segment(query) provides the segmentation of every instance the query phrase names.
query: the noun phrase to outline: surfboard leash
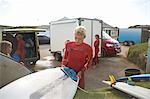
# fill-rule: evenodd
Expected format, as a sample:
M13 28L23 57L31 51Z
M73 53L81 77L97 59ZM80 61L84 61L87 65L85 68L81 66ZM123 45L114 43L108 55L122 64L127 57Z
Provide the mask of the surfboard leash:
M77 85L77 89L78 88L83 92L88 94L89 92ZM74 82L74 84L75 84L75 83Z

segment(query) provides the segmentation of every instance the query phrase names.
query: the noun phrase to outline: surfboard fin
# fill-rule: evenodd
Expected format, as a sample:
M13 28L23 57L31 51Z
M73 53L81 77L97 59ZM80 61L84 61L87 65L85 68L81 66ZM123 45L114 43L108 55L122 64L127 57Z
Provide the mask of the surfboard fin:
M133 79L130 77L128 77L127 84L134 86L135 84L135 82L131 80Z
M131 77L128 77L128 80L131 81L132 81Z
M111 86L116 84L116 80L114 76L113 75L109 75L109 78L111 82Z

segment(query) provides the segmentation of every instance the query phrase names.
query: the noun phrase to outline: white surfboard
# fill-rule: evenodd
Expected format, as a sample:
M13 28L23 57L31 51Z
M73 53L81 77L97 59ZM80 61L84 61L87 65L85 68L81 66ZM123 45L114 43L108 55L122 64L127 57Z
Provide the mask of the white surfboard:
M114 85L112 85L112 87L117 89L121 91L131 95L139 99L150 99L150 89L145 88L138 86L133 86L123 82L116 82L116 84ZM104 83L108 85L111 85L111 81L101 81Z
M60 67L56 68L43 70L39 72L28 75L17 80L9 84L1 89L0 90L0 99L71 99L73 98L75 94L77 89L78 81L77 82L73 80L69 77L65 76L64 72L62 71Z

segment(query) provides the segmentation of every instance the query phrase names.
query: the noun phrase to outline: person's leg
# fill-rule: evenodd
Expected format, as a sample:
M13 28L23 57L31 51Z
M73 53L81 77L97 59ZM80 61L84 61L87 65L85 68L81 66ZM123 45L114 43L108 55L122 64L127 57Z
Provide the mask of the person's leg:
M98 55L98 51L96 54L96 64L99 64Z
M98 64L99 62L98 57L99 49L96 49L95 52L95 63Z
M30 53L29 48L26 48L26 53L27 59L30 55Z
M79 81L79 87L83 89L85 88L85 84L84 77L84 72L82 72L81 77Z
M95 49L94 53L95 51L93 61L94 65L96 65L96 60L97 50Z
M96 65L95 58L95 56L94 56L92 65Z

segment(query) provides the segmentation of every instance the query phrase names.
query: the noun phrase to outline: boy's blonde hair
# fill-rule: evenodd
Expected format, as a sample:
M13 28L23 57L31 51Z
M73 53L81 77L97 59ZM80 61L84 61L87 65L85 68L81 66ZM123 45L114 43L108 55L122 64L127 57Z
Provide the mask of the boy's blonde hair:
M86 37L86 28L83 26L80 26L76 27L74 32L76 33L74 34L78 34L85 37L84 38Z
M0 46L0 52L5 53L3 54L7 54L6 51L7 48L10 47L12 48L12 43L8 41L1 41Z

